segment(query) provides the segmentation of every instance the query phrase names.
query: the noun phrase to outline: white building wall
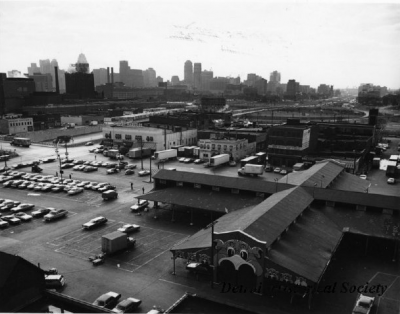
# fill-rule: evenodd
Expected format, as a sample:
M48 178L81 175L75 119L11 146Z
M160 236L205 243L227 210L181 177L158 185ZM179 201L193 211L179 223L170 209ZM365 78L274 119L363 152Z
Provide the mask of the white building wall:
M102 132L104 138L110 138L108 137L111 133L111 139L113 139L115 143L121 143L125 140L131 141L129 140L135 141L137 136L141 136L144 143L145 142L151 142L155 143L156 151L170 149L173 145L180 145L181 141L183 145L195 145L197 141L197 129L193 129L180 132L171 132L171 130L167 130L155 128L143 127L138 126L136 127L103 127ZM166 147L164 146L166 141Z
M256 151L256 143L248 143L248 139L232 140L221 140L207 139L203 139L198 141L198 145L200 148L200 159L206 160L214 155L221 154L230 154L232 158L236 161L243 159L247 155L253 155Z
M16 134L24 132L33 131L33 119L31 118L21 118L17 119L14 119L8 120L8 129L9 129L8 133L11 134Z

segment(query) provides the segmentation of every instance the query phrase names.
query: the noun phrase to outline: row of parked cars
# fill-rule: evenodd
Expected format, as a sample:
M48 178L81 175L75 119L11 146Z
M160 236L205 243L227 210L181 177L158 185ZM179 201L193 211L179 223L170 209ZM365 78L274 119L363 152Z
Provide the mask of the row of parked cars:
M14 170L23 168L27 167L31 167L38 164L43 163L48 163L53 162L57 159L54 157L48 157L50 158L45 158L40 160L27 162L23 162L14 164L9 167L1 167L0 169L0 173L2 173L8 170Z
M6 176L0 176L0 183L3 183L3 187L11 187L21 189L31 189L29 190L48 192L50 191L55 192L67 192L70 196L81 193L85 190L83 189L103 192L116 189L116 187L106 182L83 181L70 179L63 179L50 175L38 175L30 173L16 172L11 172Z
M0 228L6 228L11 224L16 225L22 222L29 222L34 218L38 218L43 217L44 222L49 222L67 216L68 212L64 209L48 208L41 208L33 211L28 214L25 212L34 209L35 205L33 204L27 204L12 200L8 199L0 199L0 210L2 213L0 213ZM7 211L12 212L5 215L2 214Z

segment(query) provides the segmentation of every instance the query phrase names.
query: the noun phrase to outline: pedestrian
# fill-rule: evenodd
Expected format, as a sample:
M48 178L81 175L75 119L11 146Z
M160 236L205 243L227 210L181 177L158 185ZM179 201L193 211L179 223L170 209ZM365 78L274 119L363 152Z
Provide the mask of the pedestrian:
M58 177L58 172L56 172L56 177Z
M69 174L69 179L73 178L72 177L72 174Z
M133 182L131 182L131 190L133 190Z
M145 191L145 190L144 186L143 188L142 186L143 195Z

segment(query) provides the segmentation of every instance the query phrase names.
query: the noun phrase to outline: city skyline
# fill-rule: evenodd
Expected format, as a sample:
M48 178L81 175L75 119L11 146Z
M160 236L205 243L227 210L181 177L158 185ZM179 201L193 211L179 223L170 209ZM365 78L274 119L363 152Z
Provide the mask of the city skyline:
M240 1L232 1L233 6L226 7L227 2L195 1L189 5L179 1L163 3L155 1L146 4L142 1L104 2L79 2L78 10L74 1L62 2L12 2L0 1L0 36L3 43L8 43L0 48L0 73L15 70L27 73L30 65L44 59L57 59L60 69L67 70L81 52L85 54L92 69L111 67L119 70L119 61L127 60L131 68L144 70L152 68L166 81L175 75L184 78L184 63L189 59L193 64L201 63L202 70L212 70L215 77L238 76L244 81L249 73L256 73L269 81L271 72L276 70L281 73L281 83L287 83L290 79L315 87L321 84L333 85L337 88L358 86L362 83L371 83L394 89L400 88L400 62L398 55L400 48L400 5L394 3L385 5L370 3L337 4L333 3L318 4L314 3L276 3L253 1L248 5Z

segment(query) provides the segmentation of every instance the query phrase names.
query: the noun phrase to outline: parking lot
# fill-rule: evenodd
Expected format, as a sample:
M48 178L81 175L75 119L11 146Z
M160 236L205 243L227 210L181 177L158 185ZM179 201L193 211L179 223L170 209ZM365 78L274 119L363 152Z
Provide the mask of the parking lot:
M140 230L128 235L136 240L135 246L113 255L106 257L106 263L117 267L123 270L132 272L144 265L148 263L159 255L167 251L176 243L187 237L185 234L176 233L149 227L141 227ZM126 223L112 220L108 220L107 224L91 231L86 231L81 228L72 231L58 237L52 241L47 243L50 247L54 248L56 252L67 254L71 256L81 258L87 260L91 256L101 253L101 237L116 230Z

